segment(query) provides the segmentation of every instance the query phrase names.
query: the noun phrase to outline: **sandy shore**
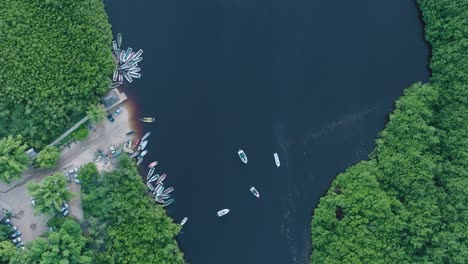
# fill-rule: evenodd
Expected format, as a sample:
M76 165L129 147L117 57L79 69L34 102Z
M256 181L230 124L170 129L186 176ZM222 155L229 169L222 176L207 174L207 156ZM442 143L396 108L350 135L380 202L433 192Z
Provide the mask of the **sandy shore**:
M132 110L126 102L123 106L123 111L115 118L115 122L111 122L106 118L91 131L87 139L81 142L74 143L69 147L65 147L61 152L61 157L57 167L53 169L31 169L25 172L20 180L8 184L0 183L0 207L10 210L13 214L11 221L23 233L22 238L24 242L29 242L42 234L48 230L46 223L48 219L42 215L34 215L33 208L26 187L27 182L32 181L39 182L45 177L57 172L64 173L72 168L81 166L90 162L94 162L96 158L98 149L108 153L112 144L116 149L132 137L125 134L133 129L131 119L132 115ZM83 216L80 192L80 185L75 183L72 178L68 188L76 195L73 199L69 201L70 210L70 217L82 222ZM104 169L108 170L112 169L112 161L109 166L105 166L102 161L96 163L98 169Z

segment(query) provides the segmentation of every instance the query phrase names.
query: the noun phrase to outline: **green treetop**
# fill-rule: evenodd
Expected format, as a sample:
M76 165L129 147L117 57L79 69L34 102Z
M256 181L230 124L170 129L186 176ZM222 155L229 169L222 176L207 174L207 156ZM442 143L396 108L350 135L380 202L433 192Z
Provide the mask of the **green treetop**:
M56 147L48 145L39 154L36 160L37 164L42 168L52 168L56 166L60 156L60 152L59 151Z
M59 212L64 202L68 201L74 195L69 191L67 189L67 179L61 173L57 173L53 175L44 178L42 182L38 183L32 182L32 181L27 184L27 188L29 193L35 200L35 206L34 208L36 213L41 213L54 214Z
M27 147L22 143L22 139L19 135L18 137L8 136L8 137L0 139L0 180L4 182L9 183L13 180L21 177L22 173L27 167L29 160L25 152Z

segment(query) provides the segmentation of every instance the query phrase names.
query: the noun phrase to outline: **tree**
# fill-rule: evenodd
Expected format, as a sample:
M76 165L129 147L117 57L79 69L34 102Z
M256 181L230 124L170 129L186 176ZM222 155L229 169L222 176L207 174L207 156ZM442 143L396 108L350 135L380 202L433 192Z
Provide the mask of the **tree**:
M14 256L16 254L17 250L17 248L10 241L4 240L6 241L0 241L0 263L9 263L10 258Z
M87 128L86 127L82 127L80 128L73 133L73 135L77 140L81 141L85 140L88 136L89 133Z
M68 201L68 200L74 196L71 192L67 190L67 180L61 173L57 173L53 175L44 178L42 182L36 183L31 181L27 184L27 188L29 193L34 199L36 203L34 207L35 213L44 213L53 215L59 212L64 202Z
M40 152L36 160L37 164L42 168L52 168L56 166L58 161L60 157L60 153L59 151L56 147L48 145Z
M0 180L4 182L9 183L13 180L21 177L22 173L27 167L29 160L25 152L27 147L22 142L22 137L20 136L14 137L9 135L8 137L0 139Z
M89 233L92 240L91 246L95 252L96 263L169 263L173 264L184 263L183 256L173 237L180 231L180 226L173 223L171 219L167 216L161 206L156 206L152 200L146 193L146 189L134 164L128 156L124 155L119 162L119 168L96 178L93 166L89 165L90 179L97 181L96 184L88 184L87 188L83 188L82 200L85 214L89 224Z
M79 224L72 220L65 220L65 221L58 231L50 232L46 240L43 238L39 238L33 241L31 245L27 246L25 251L18 253L11 261L12 264L19 264L28 263L32 264L47 263L59 263L82 264L88 264L92 263L92 260L85 248L86 239L82 235L82 231Z
M100 104L96 104L90 106L87 112L86 112L92 123L98 123L101 121L106 117L107 113L105 108L104 105Z

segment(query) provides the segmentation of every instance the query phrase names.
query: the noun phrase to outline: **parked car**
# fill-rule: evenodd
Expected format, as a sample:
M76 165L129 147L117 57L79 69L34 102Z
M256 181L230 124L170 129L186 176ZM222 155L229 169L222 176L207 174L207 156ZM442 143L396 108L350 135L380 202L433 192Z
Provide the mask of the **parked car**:
M0 223L5 224L10 224L10 219L9 218L5 218L1 220Z
M24 250L24 243L20 241L21 242L16 243L15 245L20 248Z
M113 116L111 115L113 114L110 114L106 117L110 120L108 121L114 122L115 120Z
M21 238L19 237L15 238L11 240L14 244L16 244L20 242L21 242Z
M69 205L67 203L63 203L61 208L60 211L60 212L64 213L63 212L69 208Z
M18 230L10 234L10 238L13 239L21 236L23 234Z
M18 230L18 227L13 225L11 227L11 232L9 233L12 233Z
M115 154L116 153L115 149L113 145L111 145L110 148L111 154Z
M119 108L115 110L114 115L114 116L118 116L122 111L122 109L120 106Z
M81 184L81 181L78 177L78 175L75 175L74 180L75 183L80 184Z
M62 214L64 217L68 216L69 212L69 210L67 209L63 211Z

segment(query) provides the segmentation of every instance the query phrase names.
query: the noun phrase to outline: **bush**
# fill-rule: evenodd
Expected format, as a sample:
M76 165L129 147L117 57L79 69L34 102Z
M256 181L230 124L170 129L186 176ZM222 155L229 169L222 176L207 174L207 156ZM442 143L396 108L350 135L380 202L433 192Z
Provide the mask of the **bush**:
M58 161L60 157L60 153L58 149L56 147L52 146L46 146L39 154L36 160L37 165L42 168L52 168L56 166Z
M86 139L88 137L89 133L88 129L85 127L81 127L73 133L73 135L77 140L82 141Z

